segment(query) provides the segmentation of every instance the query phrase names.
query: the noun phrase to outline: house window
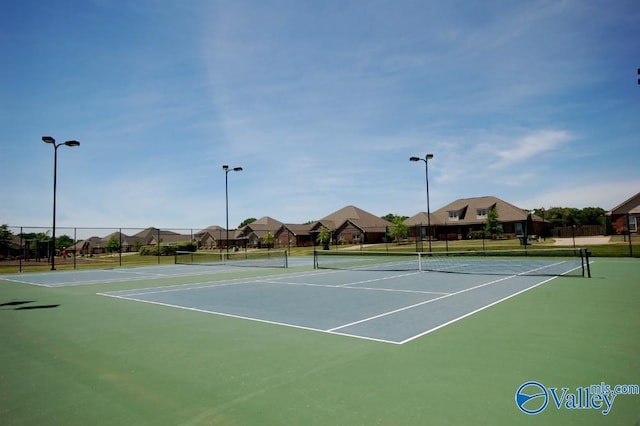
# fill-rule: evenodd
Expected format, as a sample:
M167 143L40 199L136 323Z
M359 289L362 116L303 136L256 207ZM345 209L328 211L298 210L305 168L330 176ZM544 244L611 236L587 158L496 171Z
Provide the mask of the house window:
M629 216L628 221L629 219L629 232L637 232L637 217L635 216Z
M477 218L481 219L482 218L486 218L488 213L487 209L478 209L477 212Z
M518 235L524 235L523 228L523 227L522 223L515 223L515 234Z
M449 216L449 219L454 221L459 220L459 212L457 211L450 211L448 212Z

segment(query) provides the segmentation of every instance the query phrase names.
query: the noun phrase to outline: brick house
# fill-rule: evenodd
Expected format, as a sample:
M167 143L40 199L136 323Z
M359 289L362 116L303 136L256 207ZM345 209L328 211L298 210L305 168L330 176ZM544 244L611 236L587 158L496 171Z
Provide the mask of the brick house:
M347 206L321 219L312 225L310 232L313 237L313 241L316 241L318 234L323 227L328 228L332 234L332 244L362 244L381 243L386 241L387 230L394 225L383 218L381 218L354 206Z
M638 234L638 224L640 221L640 192L612 209L608 214L611 218L612 228L616 234L634 233Z
M432 239L466 239L473 231L483 231L489 212L492 208L497 209L499 221L502 227L503 233L508 236L541 235L546 225L543 219L535 215L530 216L533 229L528 229L528 211L493 196L485 196L472 198L459 199L431 213L430 219ZM426 239L428 232L428 221L426 212L421 212L409 218L404 222L409 228L410 238L415 240L419 234L422 239Z

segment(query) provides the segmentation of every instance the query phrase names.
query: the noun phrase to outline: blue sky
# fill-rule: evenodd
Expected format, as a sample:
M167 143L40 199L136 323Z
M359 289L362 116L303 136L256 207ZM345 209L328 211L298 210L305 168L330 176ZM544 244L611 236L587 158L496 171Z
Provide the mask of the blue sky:
M636 71L640 64L640 4L637 0L595 1L346 1L230 1L8 0L0 16L3 65L0 69L0 177L2 184L0 222L16 226L47 226L51 223L53 148L40 140L43 135L81 141L81 147L58 149L57 226L198 228L225 224L225 176L221 165L243 166L244 172L229 174L229 223L232 228L245 218L270 216L289 224L315 220L351 204L378 215L392 213L410 216L426 210L425 163L410 163L408 157L435 154L428 167L431 211L459 198L493 195L524 208L597 206L608 210L640 191L640 88Z

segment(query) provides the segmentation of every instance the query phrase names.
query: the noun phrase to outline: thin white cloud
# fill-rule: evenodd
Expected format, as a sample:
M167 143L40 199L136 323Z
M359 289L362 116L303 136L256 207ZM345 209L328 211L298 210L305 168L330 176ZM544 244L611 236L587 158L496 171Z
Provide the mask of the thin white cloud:
M51 154L39 140L41 134L80 139L82 147L59 157L59 223L115 226L204 226L224 223L224 177L221 164L243 165L243 176L232 176L231 225L251 216L269 215L284 221L305 221L320 217L351 203L378 213L412 214L425 209L424 165L409 163L408 156L435 154L429 165L432 209L462 197L493 195L524 206L565 200L577 204L600 196L604 207L614 194L624 200L628 195L603 189L608 185L640 179L633 151L637 145L639 104L633 91L638 46L627 41L640 38L637 11L634 2L588 5L571 1L537 0L525 3L485 2L378 2L374 8L348 1L339 3L287 2L276 5L242 0L169 5L145 12L146 5L130 5L123 11L114 5L50 8L47 21L74 20L74 37L42 27L12 26L7 67L0 69L7 95L0 100L2 138L0 176L9 193L0 211L0 221L49 223ZM59 64L44 74L32 72L44 61ZM77 17L79 12L91 17L90 26ZM42 94L56 102L42 103ZM570 191L590 186L599 190Z
M569 132L561 130L538 130L516 139L507 146L501 145L493 147L493 153L500 159L511 164L530 161L540 157L542 154L557 150L559 147L575 138ZM498 167L505 163L499 162L494 165Z
M592 207L600 207L606 210L613 208L634 195L640 191L640 181L632 180L614 180L598 182L572 182L571 186L564 185L563 187L534 191L528 194L526 198L514 198L513 202L520 206L528 208L573 207L577 208Z

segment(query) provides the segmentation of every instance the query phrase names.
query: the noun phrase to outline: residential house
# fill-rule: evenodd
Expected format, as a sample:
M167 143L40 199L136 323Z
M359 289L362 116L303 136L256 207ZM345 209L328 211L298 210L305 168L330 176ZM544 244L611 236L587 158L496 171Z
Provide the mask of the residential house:
M531 215L531 222L528 219L530 212L493 196L459 199L431 213L429 218L431 227L430 234L432 239L466 239L473 231L483 231L486 223L489 211L494 208L498 211L498 219L506 236L541 235L545 227L546 222L538 216ZM426 239L429 234L429 223L426 213L420 212L403 222L409 227L410 237L415 240L417 238ZM533 229L528 229L528 223L532 224Z
M609 213L611 219L612 227L615 233L619 234L634 233L638 233L638 224L640 221L640 192L613 208Z
M195 233L194 236L199 248L204 249L215 249L221 247L223 243L226 238L226 229L216 225L213 225Z
M394 225L390 222L354 206L347 206L321 219L311 226L310 233L315 241L320 230L325 227L332 232L332 244L363 244L380 243L385 242L388 229Z
M272 236L275 243L275 236L284 224L277 220L267 216L266 216L248 224L241 228L236 232L235 239L242 243L243 247L258 248L263 247L263 243L268 234Z
M280 248L301 247L314 246L314 241L311 232L311 228L313 227L314 223L308 224L284 224L275 234L275 247Z

